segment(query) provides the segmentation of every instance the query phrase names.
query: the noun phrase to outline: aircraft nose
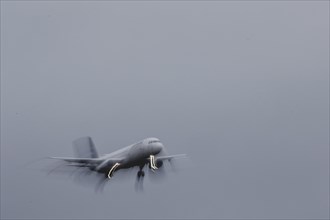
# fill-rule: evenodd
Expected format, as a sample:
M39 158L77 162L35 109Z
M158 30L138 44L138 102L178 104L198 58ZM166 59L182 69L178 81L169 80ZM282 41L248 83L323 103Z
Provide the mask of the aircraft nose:
M160 143L155 143L154 147L155 153L156 154L157 154L162 151L163 147L164 148L163 144L159 142Z

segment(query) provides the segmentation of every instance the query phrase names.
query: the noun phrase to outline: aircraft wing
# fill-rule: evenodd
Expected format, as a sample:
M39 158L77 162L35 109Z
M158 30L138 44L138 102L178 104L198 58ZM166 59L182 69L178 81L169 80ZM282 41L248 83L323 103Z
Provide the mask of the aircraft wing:
M102 158L81 158L65 157L50 157L51 159L55 159L62 160L67 162L76 163L85 163L96 164L101 163L105 160ZM111 158L110 160L115 163L123 159L121 158Z
M170 161L171 159L180 158L185 158L186 156L186 154L176 154L176 155L160 156L156 156L155 158L156 162L158 160L164 161L162 160L168 160Z

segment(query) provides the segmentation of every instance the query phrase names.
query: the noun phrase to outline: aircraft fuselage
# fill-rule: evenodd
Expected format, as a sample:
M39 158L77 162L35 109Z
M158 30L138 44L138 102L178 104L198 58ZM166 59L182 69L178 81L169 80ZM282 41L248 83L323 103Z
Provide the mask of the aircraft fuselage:
M121 150L113 152L113 153L106 156L111 157L117 157L124 156L125 158L122 162L121 160L120 166L118 166L117 170L125 168L128 168L136 166L143 166L149 162L148 159L151 155L157 155L163 150L164 146L157 138L148 138L129 146ZM106 170L108 170L112 166L110 163Z

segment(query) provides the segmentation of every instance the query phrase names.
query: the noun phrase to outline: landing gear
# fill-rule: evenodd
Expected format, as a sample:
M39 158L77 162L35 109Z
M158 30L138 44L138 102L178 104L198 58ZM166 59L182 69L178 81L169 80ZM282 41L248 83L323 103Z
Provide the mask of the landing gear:
M140 177L144 177L145 174L143 170L144 164L139 166L139 170L137 174L137 178L139 179Z
M140 178L145 176L145 172L141 170L139 172L138 170L137 177L138 178Z
M143 191L143 181L145 174L146 173L142 170L144 166L145 165L141 165L139 168L141 169L137 172L137 176L135 186L136 191Z

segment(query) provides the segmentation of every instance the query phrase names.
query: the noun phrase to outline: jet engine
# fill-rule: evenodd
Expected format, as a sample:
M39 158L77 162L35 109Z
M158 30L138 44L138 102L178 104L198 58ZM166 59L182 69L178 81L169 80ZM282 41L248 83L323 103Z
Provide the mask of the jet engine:
M164 162L160 160L156 160L156 165L158 168L162 167L163 163Z

